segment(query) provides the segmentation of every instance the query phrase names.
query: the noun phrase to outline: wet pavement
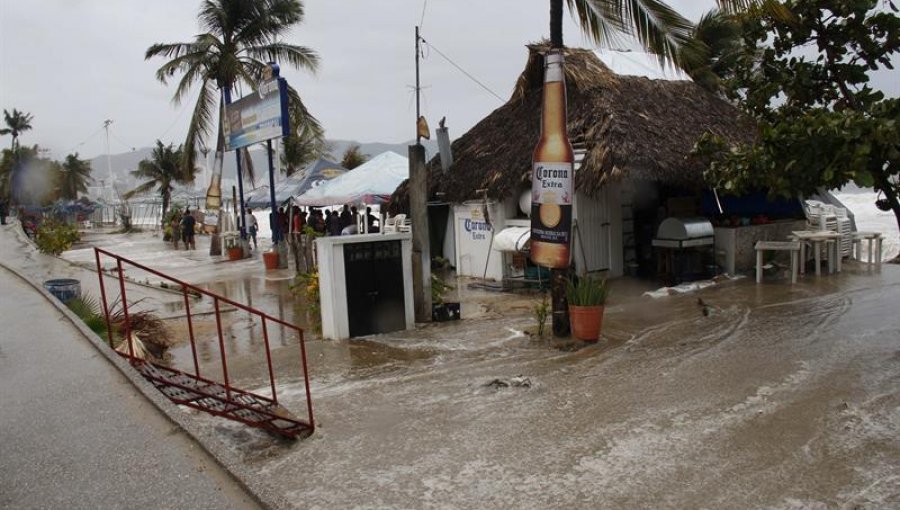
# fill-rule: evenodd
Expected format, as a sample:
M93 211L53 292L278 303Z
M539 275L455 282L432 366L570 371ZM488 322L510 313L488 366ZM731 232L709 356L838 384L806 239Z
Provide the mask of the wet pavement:
M458 285L463 308L463 321L424 325L413 331L346 341L308 340L317 432L307 440L289 443L233 423L185 410L240 462L246 476L267 482L296 508L900 508L900 329L900 266L885 265L879 273L849 261L840 275L806 276L793 286L784 278L769 278L759 286L749 277L685 294L654 299L640 296L647 286L627 280L615 280L604 320L602 342L592 345L537 338L531 310L538 296L489 293ZM288 294L291 271L264 272L260 259L220 263L209 260L202 236L196 252L173 252L147 234L128 239L98 236L123 253L195 283L212 287L287 320L306 321L304 304ZM229 348L237 351L235 375L247 386L262 387L258 334L235 313L229 313ZM37 275L70 276L82 270L25 250L22 264ZM304 406L300 375L279 378L282 403L288 408ZM294 339L276 340L275 363L286 370L299 354ZM178 297L148 287L142 291L167 314L178 316ZM526 377L531 385L499 387L490 381ZM64 256L78 264L93 260L90 252L72 251ZM215 366L214 353L204 360Z

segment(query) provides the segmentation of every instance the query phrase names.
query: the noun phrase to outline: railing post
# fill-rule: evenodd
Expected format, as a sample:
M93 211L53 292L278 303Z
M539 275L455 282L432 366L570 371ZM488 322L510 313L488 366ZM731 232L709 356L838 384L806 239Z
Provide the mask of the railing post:
M267 362L273 401L276 405L278 403L276 390L275 388L274 375L268 336L266 317L261 315L262 322L262 326Z
M100 259L100 253L99 249L95 247L95 255L101 298L103 305L103 310L106 323L108 339L110 347L114 349L112 329L112 324L111 324L103 277L104 276Z
M188 326L191 349L196 376L200 377L199 363L198 360L192 323L192 319L191 314L187 288L183 283L182 285L182 289L186 313L186 317Z
M121 258L116 257L120 289L120 295L122 303L124 318L124 326L125 338L128 340L129 356L133 361L135 358L134 351L133 338L128 311L127 299L124 280L124 275Z
M307 359L303 334L303 330L298 328L298 335L300 344L305 386L307 406L310 425L313 433L315 430L315 424L313 414L313 410L311 401L309 376L308 372Z
M221 319L219 303L219 298L214 295L214 305L217 329L220 351L225 389L226 391L226 396L229 401L231 400L231 396L229 379L227 367L226 355L224 341L221 324Z

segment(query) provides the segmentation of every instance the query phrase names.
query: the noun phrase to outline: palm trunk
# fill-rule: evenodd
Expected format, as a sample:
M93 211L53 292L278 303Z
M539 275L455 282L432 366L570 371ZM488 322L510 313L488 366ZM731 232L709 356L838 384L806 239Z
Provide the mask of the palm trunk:
M551 276L552 331L556 337L569 336L569 328L568 305L565 293L568 269L551 269ZM551 48L563 48L562 22L563 18L563 0L550 0L550 40Z
M550 40L551 48L563 48L563 43L562 25L563 17L563 0L550 0Z

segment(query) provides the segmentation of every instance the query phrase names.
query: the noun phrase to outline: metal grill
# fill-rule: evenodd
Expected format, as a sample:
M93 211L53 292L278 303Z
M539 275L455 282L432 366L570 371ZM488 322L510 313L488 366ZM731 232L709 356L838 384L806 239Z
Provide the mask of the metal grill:
M678 249L692 247L714 245L714 232L712 224L705 218L685 218L671 217L663 220L657 231L657 236L651 241L654 247Z

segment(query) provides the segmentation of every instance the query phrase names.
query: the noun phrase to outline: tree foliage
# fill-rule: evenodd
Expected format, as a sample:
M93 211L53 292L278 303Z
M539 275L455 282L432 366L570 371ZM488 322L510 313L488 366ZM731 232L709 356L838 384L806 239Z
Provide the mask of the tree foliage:
M11 113L4 108L4 122L7 128L0 128L0 135L5 135L10 134L12 138L11 146L11 150L15 150L18 144L18 138L22 132L32 129L31 122L34 117L30 114L25 112L21 112L14 108Z
M150 159L145 159L140 162L137 169L131 172L132 175L145 180L141 185L125 193L124 197L127 199L139 194L145 193L156 188L162 200L162 212L161 217L165 219L171 199L171 194L174 189L174 184L188 184L193 182L198 168L194 165L184 166L183 146L174 149L172 144L165 145L158 139Z
M351 144L345 151L341 160L341 166L349 170L351 170L361 165L367 161L368 157L361 152L361 147L357 144Z
M246 86L247 91L257 89L269 62L279 62L314 72L318 65L318 55L307 47L285 43L279 40L302 22L304 15L303 4L298 0L206 0L202 4L198 18L204 32L194 37L194 41L182 43L157 43L146 50L145 58L163 57L170 59L158 69L156 75L161 82L166 83L175 76L180 76L173 99L177 105L194 86L199 84L201 92L196 102L184 145L183 157L186 164L193 164L198 150L207 146L213 126L219 126L215 144L216 151L222 153L224 146L224 138L220 128L222 93L229 96L237 87ZM308 111L296 90L289 87L289 110L292 132L300 136L307 132L321 138L324 132L318 122Z
M880 205L894 212L900 225L899 178L900 170L900 101L872 88L869 82L869 73L875 69L892 68L890 59L900 48L900 17L879 7L877 0L788 0L783 4L792 12L792 19L785 20L759 13L741 19L743 38L742 49L724 81L728 95L759 122L758 140L752 145L728 147L714 135L707 135L698 143L697 152L712 158L706 178L716 188L738 193L753 189L767 189L771 195L791 196L814 193L818 188L834 189L851 182L863 187L873 187L885 196Z
M58 165L59 193L60 198L68 200L76 200L78 197L78 193L87 193L87 186L91 179L90 175L92 170L90 162L86 160L80 160L77 153L67 155L65 161Z

